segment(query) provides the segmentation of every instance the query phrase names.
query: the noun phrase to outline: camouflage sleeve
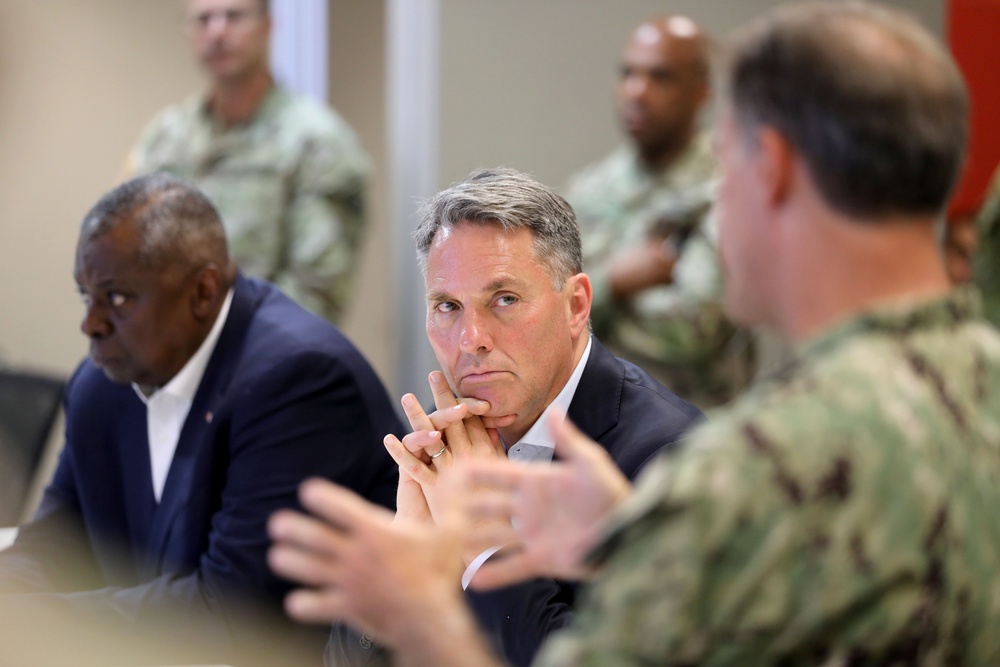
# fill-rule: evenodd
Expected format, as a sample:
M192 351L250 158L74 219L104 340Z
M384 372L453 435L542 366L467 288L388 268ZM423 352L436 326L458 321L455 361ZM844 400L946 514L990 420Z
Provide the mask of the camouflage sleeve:
M669 286L651 289L637 298L632 306L635 318L643 323L641 327L661 341L657 357L668 363L707 363L716 358L736 330L723 315L722 302L722 279L717 257L713 218L709 217L689 238L674 268L674 282Z
M302 157L294 175L282 224L286 226L288 243L287 264L274 280L283 291L305 307L335 322L341 319L349 298L365 225L365 191L370 170L369 160L352 136L341 136L325 140L313 139L305 143Z
M847 626L847 651L852 641L875 649L899 630L919 593L917 552L925 536L918 527L909 540L893 535L893 552L885 552L885 523L872 522L871 498L880 498L893 486L891 478L873 478L883 491L853 494L854 486L868 483L851 478L851 460L836 447L808 465L787 452L801 444L799 438L781 440L782 427L732 420L720 425L710 423L696 433L679 457L658 459L640 479L634 497L593 556L602 569L581 602L572 627L552 637L536 664L541 666L598 665L785 664L811 664L809 656L831 654L823 642ZM874 599L886 599L878 614L857 615Z
M675 266L672 284L649 288L626 303L612 299L607 278L607 268L612 258L613 251L622 247L622 237L630 233L620 225L589 225L581 221L585 265L593 285L592 322L595 335L620 342L630 349L640 350L646 355L663 363L690 366L708 365L717 359L736 331L722 312L722 278L716 255L716 237L714 219L709 214L688 237Z
M647 336L654 336L660 349L645 351L666 363L677 361L685 363L711 355L719 346L715 344L717 333L726 324L721 315L721 280L715 256L715 245L702 224L687 240L674 268L674 281L670 284L648 288L628 302L616 300L611 295L607 274L615 252L628 245L622 238L636 234L616 224L592 225L581 223L585 266L593 286L592 320L595 334L616 339L620 337L622 323L641 329ZM639 349L649 348L649 344L638 344ZM725 329L722 335L731 335L731 329Z
M594 333L599 337L608 337L613 328L616 319L622 315L621 304L612 298L607 274L612 252L617 246L618 236L623 231L610 224L603 226L584 223L584 216L581 216L581 228L584 269L590 278L593 290L591 313L591 320Z
M578 174L571 180L565 195L575 212L580 231L583 268L590 278L593 289L591 320L594 333L600 337L607 336L618 314L617 305L611 296L607 278L607 268L614 253L624 242L623 236L634 233L626 223L632 220L623 212L613 205L614 197L605 191L614 186L614 180L606 177L601 167L591 167Z
M550 640L536 664L547 667L575 665L646 665L701 664L715 635L728 620L715 607L718 596L728 590L733 613L746 592L733 589L727 580L731 578L734 555L725 553L735 527L743 484L732 485L732 472L715 468L711 457L691 457L689 447L671 463L660 457L642 475L630 505L618 517L608 539L593 556L601 566L600 574L580 600L573 625ZM726 491L726 504L704 492L706 484L711 484ZM709 447L699 438L698 447ZM753 477L758 471L748 470L746 474Z

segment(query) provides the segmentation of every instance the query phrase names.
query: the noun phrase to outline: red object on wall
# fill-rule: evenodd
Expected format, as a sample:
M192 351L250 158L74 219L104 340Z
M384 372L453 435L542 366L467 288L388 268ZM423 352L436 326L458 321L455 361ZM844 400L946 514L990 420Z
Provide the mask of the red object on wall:
M1000 0L947 0L947 42L968 84L971 100L971 128L968 153L963 173L948 210L949 218L963 217L974 214L979 208L992 175L1000 162Z

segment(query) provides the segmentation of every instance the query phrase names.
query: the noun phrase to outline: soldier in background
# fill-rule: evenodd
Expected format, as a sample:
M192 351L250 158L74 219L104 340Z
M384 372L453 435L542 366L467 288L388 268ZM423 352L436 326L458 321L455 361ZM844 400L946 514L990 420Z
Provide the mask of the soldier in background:
M500 461L471 463L455 488L448 528L429 533L393 523L385 512L330 484L307 484L299 495L322 521L284 513L271 521L271 533L280 540L269 561L285 574L326 588L293 592L285 605L298 618L346 617L398 650L402 664L490 665L448 573L451 551L491 521L509 517L507 530L493 523L486 540L507 545L506 557L479 569L476 585L499 584L540 575L591 580L569 628L549 637L535 665L1000 665L1000 520L993 509L1000 504L1000 334L981 318L975 293L951 287L939 252L936 225L959 173L967 132L968 99L960 74L942 46L908 14L861 2L827 2L784 5L747 30L734 42L716 143L722 174L717 209L727 312L741 324L770 326L798 343L798 360L785 372L757 384L729 408L717 410L675 456L652 461L633 491L591 442L565 425L555 426L558 462L543 468Z
M748 383L753 370L749 334L737 330L723 315L721 303L721 278L715 254L716 234L708 217L717 173L707 133L699 128L699 115L709 96L710 49L708 39L694 22L680 15L648 19L634 30L624 50L617 96L619 117L631 140L601 161L583 170L570 181L567 197L577 213L583 239L585 268L594 281L593 328L617 354L640 365L677 393L704 409L727 401Z
M232 255L243 272L274 282L284 293L315 313L339 324L348 300L364 228L364 194L370 164L352 129L333 110L287 91L275 83L268 66L268 49L271 24L267 0L185 0L186 31L193 51L210 81L208 90L162 112L146 127L128 160L127 176L164 171L191 181L209 196L223 217Z

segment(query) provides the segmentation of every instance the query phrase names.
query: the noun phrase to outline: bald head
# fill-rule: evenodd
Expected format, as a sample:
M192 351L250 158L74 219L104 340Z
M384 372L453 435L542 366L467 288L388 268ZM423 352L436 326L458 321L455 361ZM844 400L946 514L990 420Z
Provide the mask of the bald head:
M690 70L693 74L707 79L710 59L709 41L699 25L688 17L681 15L671 15L648 19L635 28L629 41L661 45L661 47L668 51L679 67Z
M626 43L622 58L621 77L618 87L618 106L623 127L632 138L643 160L653 169L666 168L686 146L695 132L699 111L708 97L710 49L709 41L698 25L687 17L675 15L649 19L636 27Z

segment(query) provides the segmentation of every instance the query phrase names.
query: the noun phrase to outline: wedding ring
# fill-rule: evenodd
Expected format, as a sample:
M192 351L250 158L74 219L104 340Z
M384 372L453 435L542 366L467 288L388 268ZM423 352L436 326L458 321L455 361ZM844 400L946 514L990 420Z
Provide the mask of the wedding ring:
M441 449L435 453L430 455L430 457L432 460L437 458L441 456L445 452L447 448L444 444Z

